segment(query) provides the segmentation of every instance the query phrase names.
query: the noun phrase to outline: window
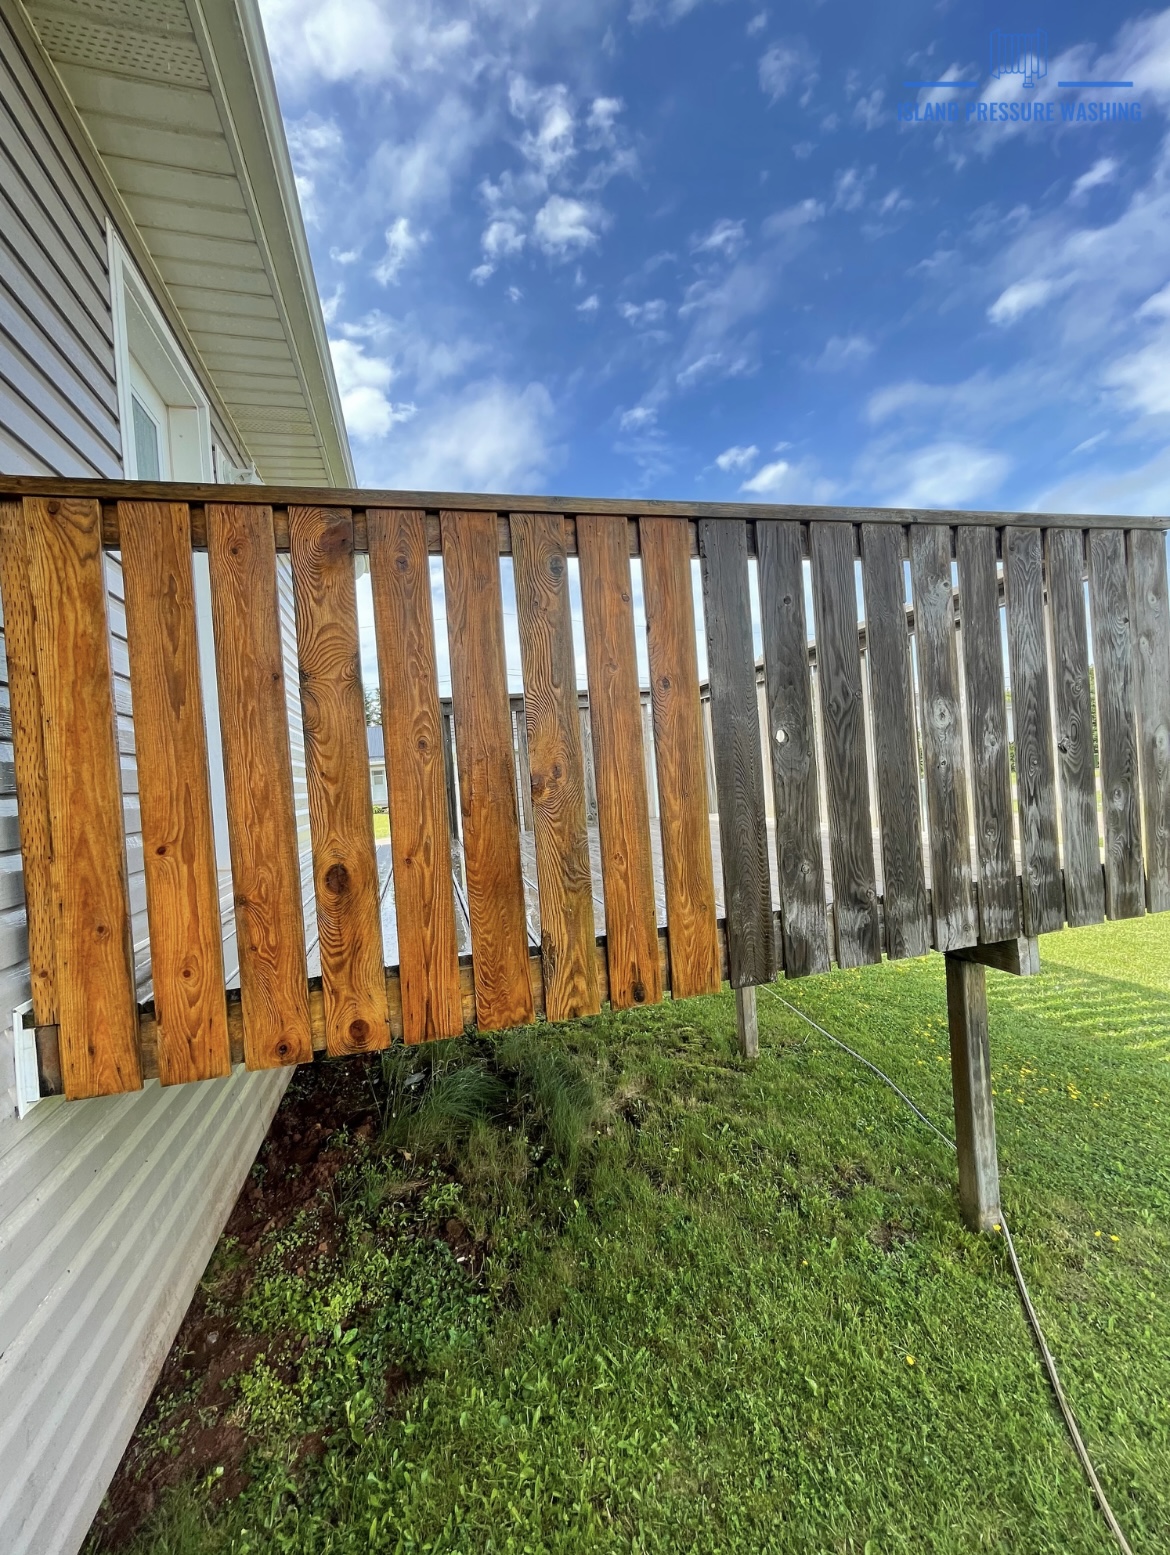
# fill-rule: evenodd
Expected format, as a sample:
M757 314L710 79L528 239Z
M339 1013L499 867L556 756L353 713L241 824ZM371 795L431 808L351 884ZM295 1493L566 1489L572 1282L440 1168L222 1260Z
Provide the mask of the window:
M111 224L108 235L116 368L121 426L123 430L125 472L128 478L150 480L212 481L215 477L211 437L210 411L207 398L161 313Z

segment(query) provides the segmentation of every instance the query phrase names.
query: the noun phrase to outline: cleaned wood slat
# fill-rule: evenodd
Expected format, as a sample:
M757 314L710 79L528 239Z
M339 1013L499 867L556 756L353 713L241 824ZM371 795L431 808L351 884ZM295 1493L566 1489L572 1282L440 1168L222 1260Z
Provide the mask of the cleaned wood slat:
M228 826L236 920L247 1065L252 1070L312 1061L304 924L271 509L258 504L211 504L207 508L209 561Z
M881 948L874 863L859 644L852 527L847 524L810 524L809 539L829 814L829 836L838 965L849 967L881 961Z
M1134 697L1134 656L1124 534L1118 529L1091 533L1089 541L1089 577L1105 838L1105 891L1107 915L1112 919L1138 916L1145 911L1138 781L1138 745Z
M662 1000L645 761L643 745L627 527L625 517L582 515L576 520L589 690L589 713L595 766L604 900L610 1003L620 1009Z
M382 703L405 1041L413 1043L455 1036L463 1030L451 866L451 851L425 518L418 510L378 509L367 512L373 600Z
M880 817L886 950L891 959L923 955L930 949L930 923L924 879L918 757L909 636L906 623L903 536L890 526L862 526L863 577L874 733L875 771Z
M585 809L585 783L570 610L564 524L560 515L516 513L510 518L524 683L527 741L531 778L546 1015L553 1021L596 1013L600 1007L590 866Z
M672 994L679 999L718 991L721 982L706 783L691 574L689 525L682 519L642 517L639 524L655 751Z
M1170 602L1168 598L1166 544L1164 535L1134 530L1128 537L1134 623L1133 638L1136 660L1141 773L1144 821L1147 906L1150 911L1170 911Z
M331 1056L368 1052L387 1046L390 1039L386 999L378 883L357 616L351 515L346 511L313 507L290 507L289 524L315 894L328 1051Z
M932 867L931 876L936 949L945 951L976 943L977 931L970 860L968 808L951 567L951 530L944 524L931 524L910 530L910 555L922 716L922 735Z
M1078 531L1051 529L1044 534L1052 636L1057 761L1059 765L1063 847L1063 868L1066 921L1076 927L1099 922L1104 918L1105 906L1093 747L1093 730L1084 587L1085 567L1083 537Z
M153 992L158 1032L158 1075L164 1085L223 1076L231 1069L220 923L219 888L212 827L209 768L200 675L189 514L186 504L122 503L119 512L138 772Z
M65 1093L72 1099L138 1090L142 1083L131 939L129 900L98 503L88 500L33 499L24 505L43 723L51 840L60 1047Z
M1042 560L1040 531L1035 528L1004 530L1002 548L1012 694L1012 717L1016 762L1016 781L1022 861L1024 931L1032 937L1061 928L1063 920L1063 894L1058 855L1054 759L1051 738L1051 714L1044 621Z
M757 704L745 525L702 520L699 525L716 780L731 986L735 988L771 981L775 963L762 762Z
M1019 900L1012 819L1009 749L999 606L995 533L992 529L967 527L955 531L961 610L962 638L979 886L978 903L981 940L991 944L1020 934Z
M4 622L3 638L10 695L10 735L14 748L14 769L25 896L33 1016L38 1025L56 1024L58 1018L50 805L29 556L23 509L19 502L0 503L0 592L3 598Z
M505 652L497 526L493 514L447 510L441 513L446 607L467 889L473 957L476 1017L479 1028L494 1031L533 1021L535 1009L528 971L528 945L518 819L516 770Z

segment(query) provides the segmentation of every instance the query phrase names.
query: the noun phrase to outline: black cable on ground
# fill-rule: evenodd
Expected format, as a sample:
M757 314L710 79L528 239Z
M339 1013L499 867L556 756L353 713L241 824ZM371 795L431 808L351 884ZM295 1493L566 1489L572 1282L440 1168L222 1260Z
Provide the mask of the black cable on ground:
M1006 1218L1001 1209L1001 1220L996 1229L1002 1233L1019 1296L1052 1390L1075 1452L1106 1522L1124 1555L1134 1554L1116 1518L1093 1465L1060 1381L1055 1361L1047 1344L1018 1259ZM898 1095L923 1123L952 1151L956 1150L955 1142L929 1118L887 1074L857 1051L842 1041L768 985L760 985L762 990L836 1046L858 1061Z

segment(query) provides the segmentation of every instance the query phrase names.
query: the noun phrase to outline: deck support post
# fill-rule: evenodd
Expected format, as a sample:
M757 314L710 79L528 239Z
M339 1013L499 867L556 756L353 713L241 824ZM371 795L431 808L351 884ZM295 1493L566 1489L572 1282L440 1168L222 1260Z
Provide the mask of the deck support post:
M735 988L736 1018L738 1048L740 1055L745 1058L754 1059L759 1056L759 1039L757 1009L757 992L754 986Z
M991 1080L985 966L978 962L946 954L946 978L961 1215L969 1230L989 1231L1001 1220L1000 1197Z

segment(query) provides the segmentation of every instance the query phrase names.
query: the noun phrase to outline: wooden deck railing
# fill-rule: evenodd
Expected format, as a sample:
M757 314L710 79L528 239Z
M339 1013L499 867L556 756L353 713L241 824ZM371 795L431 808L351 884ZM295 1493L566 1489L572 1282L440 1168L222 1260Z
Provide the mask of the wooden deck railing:
M0 554L36 1024L56 1028L65 1093L75 1098L225 1074L235 1058L256 1068L378 1049L398 1033L413 1042L547 1018L559 1020L716 990L725 974L737 988L900 956L991 948L1058 928L1170 908L1170 623L1164 519L750 507L0 479ZM136 1003L102 549L122 553L154 996ZM382 946L355 598L355 552L369 553L385 740L399 953L390 968ZM191 557L208 553L241 992L226 996ZM292 554L321 974L308 978L276 586L277 552ZM442 558L470 957L458 954L429 558ZM511 555L521 642L530 809L520 803L504 646L500 555ZM577 571L583 618L605 937L596 932L570 583ZM723 909L717 914L691 563L700 556ZM652 825L630 558L640 562L658 795ZM530 814L539 901L540 951L529 949L521 837ZM757 577L767 719L759 718L751 573ZM654 911L658 846L665 924Z

